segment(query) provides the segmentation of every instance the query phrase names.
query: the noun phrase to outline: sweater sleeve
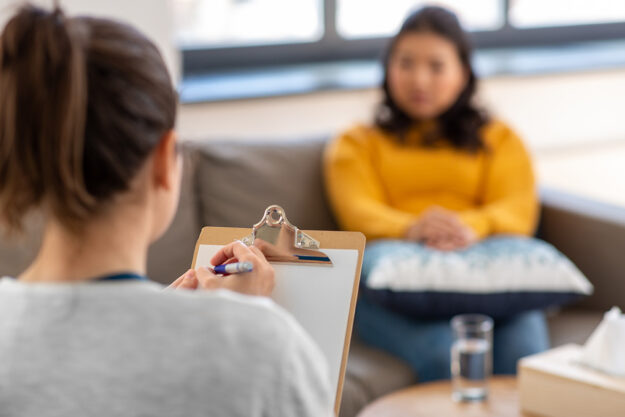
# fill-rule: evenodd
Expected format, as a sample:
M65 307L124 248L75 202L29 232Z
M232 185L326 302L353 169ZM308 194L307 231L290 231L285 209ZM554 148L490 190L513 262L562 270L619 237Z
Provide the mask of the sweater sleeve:
M460 216L464 223L468 225L482 238L490 235L506 233L528 235L532 234L536 226L538 215L538 201L534 173L529 155L518 136L507 127L499 131L502 137L489 151L483 187L481 207L461 212Z
M325 155L324 169L326 188L330 202L340 226L345 230L360 231L366 235L367 239L386 238L401 238L409 225L416 220L416 216L396 209L390 206L382 183L372 164L372 151L366 139L364 132L353 130L338 138L327 147Z

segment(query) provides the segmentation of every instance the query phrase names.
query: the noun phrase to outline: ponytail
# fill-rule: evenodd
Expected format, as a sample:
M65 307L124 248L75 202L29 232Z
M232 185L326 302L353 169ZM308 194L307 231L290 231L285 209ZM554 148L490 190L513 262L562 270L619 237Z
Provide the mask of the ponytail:
M0 156L0 205L9 227L21 228L20 220L25 212L44 200L53 213L63 207L71 217L82 217L92 208L94 201L85 189L82 173L82 158L86 113L87 89L84 51L72 34L65 17L59 8L50 13L31 6L24 6L7 25L2 36L0 46L0 138L1 149Z
M175 96L167 71L157 50L143 35L128 26L110 20L87 18L67 18L59 8L49 11L27 4L8 22L0 38L0 208L2 220L11 229L21 230L23 215L33 209L42 208L68 226L74 226L94 214L116 193L127 189L132 178L166 131L173 128L175 116Z

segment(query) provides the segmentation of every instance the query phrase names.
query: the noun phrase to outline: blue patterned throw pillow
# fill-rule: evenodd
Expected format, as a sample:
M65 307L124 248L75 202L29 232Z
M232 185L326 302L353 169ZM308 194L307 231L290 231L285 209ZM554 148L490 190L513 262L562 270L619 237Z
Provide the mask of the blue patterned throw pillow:
M420 244L388 240L377 241L367 246L362 267L362 294L369 300L403 314L421 318L440 318L465 313L483 313L495 318L501 318L525 311L561 305L592 293L592 285L573 263L551 245L538 239L513 236L500 236L484 240L463 251L445 252L428 248Z

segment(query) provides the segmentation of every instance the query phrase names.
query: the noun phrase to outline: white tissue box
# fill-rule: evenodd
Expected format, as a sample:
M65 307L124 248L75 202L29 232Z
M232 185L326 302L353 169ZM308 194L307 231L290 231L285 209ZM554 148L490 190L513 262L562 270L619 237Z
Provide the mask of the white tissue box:
M555 417L625 417L625 378L613 376L597 371L579 363L582 355L582 346L570 344L524 358L519 362L519 391L521 408L525 412L540 416Z

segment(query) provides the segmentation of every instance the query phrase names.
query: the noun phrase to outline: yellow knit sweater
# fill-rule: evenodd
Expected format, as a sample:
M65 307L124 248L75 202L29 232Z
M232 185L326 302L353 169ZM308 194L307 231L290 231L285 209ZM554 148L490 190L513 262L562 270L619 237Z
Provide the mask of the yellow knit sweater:
M521 141L513 131L501 122L492 121L482 128L481 134L488 149L474 153L455 149L448 145L422 147L423 129L414 128L407 134L405 144L401 144L390 135L377 127L357 126L341 135L329 145L326 151L324 165L326 187L330 201L342 229L361 231L370 239L402 237L407 228L429 207L440 206L457 212L463 222L469 226L481 237L502 233L530 235L534 231L538 214L538 203L531 161Z

